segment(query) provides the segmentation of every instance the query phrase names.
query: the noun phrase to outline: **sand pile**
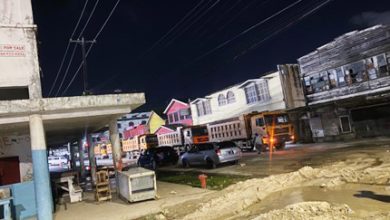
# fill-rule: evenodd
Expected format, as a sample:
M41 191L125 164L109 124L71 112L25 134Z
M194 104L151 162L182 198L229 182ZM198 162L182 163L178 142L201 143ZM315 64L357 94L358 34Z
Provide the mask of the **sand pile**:
M193 212L183 217L183 219L225 219L237 215L248 207L262 200L271 193L292 188L306 186L312 186L331 187L346 183L360 183L383 184L390 184L390 164L387 158L382 160L366 158L360 158L337 163L320 168L304 167L297 171L285 174L275 175L260 179L251 179L231 186L221 191L218 195L204 203L200 204L198 208ZM340 207L321 205L320 208L332 210Z
M287 220L312 220L335 219L357 219L354 217L352 217L353 211L346 205L338 205L332 204L325 202L303 202L301 203L293 204L285 207L285 208L268 212L269 213L262 214L252 220L278 220L282 219Z

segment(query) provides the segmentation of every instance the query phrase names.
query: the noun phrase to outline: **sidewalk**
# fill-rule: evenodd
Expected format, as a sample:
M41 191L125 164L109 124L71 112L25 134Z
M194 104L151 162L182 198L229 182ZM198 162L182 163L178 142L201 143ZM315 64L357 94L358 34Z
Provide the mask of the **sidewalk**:
M65 210L63 205L57 207L57 211L54 216L54 219L59 220L87 220L85 219L102 220L112 219L118 220L122 219L125 220L138 218L152 214L158 213L168 206L172 206L193 199L197 199L213 191L181 185L163 182L157 182L158 195L159 199L133 203L128 203L120 199L113 192L113 197L112 201L103 202L97 203L94 199L93 193L84 193L84 201L77 203L67 204L67 210Z

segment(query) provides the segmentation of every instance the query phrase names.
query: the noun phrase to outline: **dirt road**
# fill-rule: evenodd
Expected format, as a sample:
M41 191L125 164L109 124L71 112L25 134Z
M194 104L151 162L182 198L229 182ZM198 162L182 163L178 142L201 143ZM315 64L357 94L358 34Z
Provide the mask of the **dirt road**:
M256 177L268 176L263 178L254 178L231 186L221 191L210 194L196 200L186 202L164 210L158 218L177 219L330 219L366 219L370 218L379 219L390 219L390 139L380 138L347 143L317 144L278 152L271 157L248 154L244 160L245 166L222 167L211 172L224 173L242 173Z

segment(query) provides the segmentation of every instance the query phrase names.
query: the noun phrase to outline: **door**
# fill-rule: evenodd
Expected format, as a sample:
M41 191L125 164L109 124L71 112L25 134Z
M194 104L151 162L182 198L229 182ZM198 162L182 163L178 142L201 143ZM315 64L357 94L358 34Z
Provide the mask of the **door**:
M0 158L0 185L6 185L10 184L19 183L20 179L19 158L17 157L3 157L5 158Z

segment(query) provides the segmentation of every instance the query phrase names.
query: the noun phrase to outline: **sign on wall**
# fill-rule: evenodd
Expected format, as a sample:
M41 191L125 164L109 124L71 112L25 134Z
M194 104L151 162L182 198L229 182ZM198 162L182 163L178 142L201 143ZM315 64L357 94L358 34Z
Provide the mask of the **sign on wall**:
M26 55L25 49L26 51L25 45L19 44L0 44L0 57L25 57Z

